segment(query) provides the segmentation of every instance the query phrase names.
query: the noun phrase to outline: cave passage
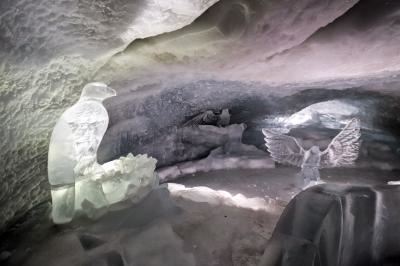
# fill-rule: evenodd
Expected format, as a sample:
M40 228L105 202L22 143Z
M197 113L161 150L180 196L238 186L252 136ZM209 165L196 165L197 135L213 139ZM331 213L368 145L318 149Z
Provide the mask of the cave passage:
M0 6L0 157L0 264L8 266L33 265L144 265L148 266L205 265L240 266L290 265L353 266L400 265L398 222L400 171L400 2L395 0L270 0L266 1L252 0L101 0L95 1L73 0L2 0ZM49 218L52 209L48 171L49 144L53 128L64 111L78 101L83 87L90 82L101 82L116 91L116 95L101 102L110 120L97 152L92 155L102 165L125 157L118 170L134 165L133 156L146 155L156 159L155 188L148 193L113 204L95 219L77 215L68 225L54 225ZM263 128L295 138L306 151L316 144L323 152L353 117L360 120L361 142L357 160L350 167L320 168L321 180L306 190L300 167L278 163L265 146ZM126 191L140 195L127 184ZM126 199L116 192L115 199Z

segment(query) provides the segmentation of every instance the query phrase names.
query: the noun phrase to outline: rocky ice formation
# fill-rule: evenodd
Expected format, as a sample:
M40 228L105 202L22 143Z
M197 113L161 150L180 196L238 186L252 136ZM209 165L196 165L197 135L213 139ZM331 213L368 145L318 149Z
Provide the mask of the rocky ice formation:
M156 160L146 155L140 155L134 156L129 153L126 157L122 157L118 160L111 161L102 165L105 172L105 175L100 179L105 196L107 200L107 204L113 204L121 201L128 200L132 202L138 202L150 192L154 187L158 186L159 181L156 172L155 174Z
M53 187L51 192L52 198L52 218L54 222L58 224L70 222L75 217L82 215L92 219L96 219L104 214L110 206L122 201L138 202L142 199L153 189L159 185L158 177L155 171L156 160L143 155L134 156L128 153L128 156L106 163L97 168L95 173L89 172L82 176L72 185L66 185Z
M201 172L206 172L229 169L231 170L238 169L268 169L276 167L274 161L264 152L251 145L242 144L240 149L242 149L240 154L228 154L224 153L223 148L218 148L214 150L204 159L180 163L167 167L162 168L157 170L161 182L169 182L180 177Z
M267 169L276 167L273 160L263 151L256 148L255 146L243 144L242 139L243 132L246 127L244 124L236 124L228 126L227 128L220 128L207 125L201 125L196 128L191 127L185 130L192 129L194 134L195 131L200 131L209 132L209 134L202 134L200 139L195 140L196 134L192 139L194 144L197 140L199 146L206 142L212 142L212 139L215 138L214 134L217 133L224 136L224 140L218 148L211 150L208 156L204 159L196 160L174 164L173 166L164 167L157 170L161 182L171 181L183 176L200 172L205 172L228 169Z
M398 207L400 200L399 186L358 187L331 185L313 187L296 196L289 204L282 215L267 246L259 265L264 266L282 265L286 266L295 265L307 266L312 265L320 266L335 265L351 266L356 265L400 265L400 248L398 244L400 237L398 226L399 216Z
M153 189L158 186L159 182L157 174L155 172L156 160L146 155L139 155L135 156L129 154L125 157L121 157L118 159L101 165L102 172L100 175L92 176L89 174L75 183L75 211L82 212L88 217L93 219L103 215L107 208L113 204L124 201L129 201L134 203L138 202L142 199Z

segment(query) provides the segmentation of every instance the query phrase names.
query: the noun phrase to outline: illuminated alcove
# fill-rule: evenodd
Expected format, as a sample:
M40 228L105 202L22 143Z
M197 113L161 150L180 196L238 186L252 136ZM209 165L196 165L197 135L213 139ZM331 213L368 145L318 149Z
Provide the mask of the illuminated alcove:
M398 214L391 211L400 200L398 186L386 186L387 182L399 180L400 153L399 39L399 2L378 0L326 1L185 0L163 1L34 1L3 1L0 5L0 53L2 57L0 90L2 131L0 191L0 265L312 265L306 259L299 264L275 258L300 254L287 247L299 242L282 240L278 235L312 237L320 241L311 248L304 242L303 258L312 258L315 251L323 265L377 265L382 261L398 266L399 251L396 244L400 237L397 232ZM161 186L139 203L123 202L110 207L109 212L95 221L78 217L71 224L55 226L48 217L51 209L47 169L48 147L51 131L62 112L77 101L84 85L92 81L102 81L117 91L117 96L104 100L110 122L97 154L98 163L105 163L128 154L146 154L156 159ZM321 177L325 184L300 193L298 168L274 163L266 150L261 129L267 128L298 138L306 148L316 144L323 149L353 116L361 119L362 143L359 158L352 168L321 169ZM230 114L229 125L185 126L188 121L209 110L218 113L227 108ZM287 228L307 228L308 224L322 230L315 235L292 232ZM337 245L337 235L346 239L346 245ZM355 251L347 253L333 252L342 249ZM363 224L356 229L350 222ZM333 211L319 216L324 209ZM271 251L271 244L281 249Z

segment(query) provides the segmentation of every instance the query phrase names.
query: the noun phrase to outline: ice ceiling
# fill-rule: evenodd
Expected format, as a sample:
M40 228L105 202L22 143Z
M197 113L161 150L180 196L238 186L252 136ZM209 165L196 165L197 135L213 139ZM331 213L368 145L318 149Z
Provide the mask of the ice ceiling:
M99 152L99 161L106 161L132 151L158 154L161 167L194 158L176 156L168 147L154 148L164 133L173 138L175 132L173 126L180 125L188 117L208 108L231 108L233 122L248 122L249 128L246 134L249 143L258 141L254 131L270 117L289 116L319 102L340 101L339 106L349 106L349 112L361 112L367 119L369 129L376 129L379 134L372 135L388 141L396 148L399 120L396 116L399 90L400 56L400 2L393 0L286 0L172 0L103 0L99 1L73 0L49 1L5 0L0 2L0 107L1 135L0 218L0 228L19 217L32 207L49 199L46 171L47 151L51 130L60 114L77 99L84 84L93 80L105 82L118 91L118 97L105 102L110 115L110 126Z

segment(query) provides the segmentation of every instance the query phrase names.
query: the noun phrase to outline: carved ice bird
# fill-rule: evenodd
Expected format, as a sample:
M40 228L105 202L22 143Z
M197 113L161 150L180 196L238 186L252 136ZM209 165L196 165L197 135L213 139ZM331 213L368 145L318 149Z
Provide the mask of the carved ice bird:
M65 223L70 221L73 217L75 204L75 183L77 178L84 175L84 171L97 164L96 153L108 125L109 119L107 111L101 102L108 97L115 96L116 92L103 83L96 82L87 84L83 89L81 96L78 102L66 110L60 117L53 130L49 146L48 161L48 177L52 190L52 200L53 204L52 213L54 223Z
M190 126L207 125L211 125L224 126L222 127L229 125L230 121L230 117L229 110L227 109L223 109L221 113L217 113L212 110L208 110L195 116L185 123L184 126Z
M229 109L223 109L221 113L218 118L217 125L217 126L221 127L225 127L229 125L230 123L230 116Z
M314 146L305 151L298 141L293 137L275 133L267 129L261 129L264 135L265 144L273 159L274 160L280 163L294 165L302 168L301 174L304 179L305 184L307 184L311 181L319 181L320 177L319 172L319 168L327 168L353 165L358 156L361 142L360 141L360 120L354 117L335 138L331 142L325 150L321 152L319 146Z

